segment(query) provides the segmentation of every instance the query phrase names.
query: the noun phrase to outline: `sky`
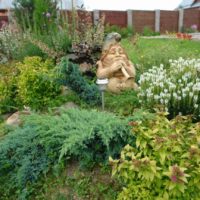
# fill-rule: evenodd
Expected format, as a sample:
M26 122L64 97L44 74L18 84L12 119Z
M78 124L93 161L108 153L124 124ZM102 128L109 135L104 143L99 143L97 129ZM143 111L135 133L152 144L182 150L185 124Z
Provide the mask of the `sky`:
M98 10L126 10L130 9L135 10L154 10L158 9L163 10L173 10L178 7L178 5L183 1L181 0L75 0L73 1L77 1L80 6L83 2L86 9L91 10L97 9ZM13 0L0 0L0 8L2 7L7 8L11 6ZM71 8L71 1L73 0L58 0L63 2L62 5L63 8Z
M84 0L84 4L86 8L87 9L92 10L96 9L103 10L101 9L110 10L129 10L127 9L136 10L154 10L158 9L163 10L173 10L178 7L178 5L183 1L181 0Z

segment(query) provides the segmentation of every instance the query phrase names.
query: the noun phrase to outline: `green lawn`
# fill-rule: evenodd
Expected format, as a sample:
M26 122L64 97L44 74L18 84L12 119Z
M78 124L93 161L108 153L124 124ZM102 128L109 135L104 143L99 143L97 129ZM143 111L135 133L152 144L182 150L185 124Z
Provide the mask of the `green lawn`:
M200 56L200 41L179 40L177 39L156 39L138 38L136 44L133 44L133 40L129 39L125 39L121 41L122 45L125 49L128 55L130 60L134 63L137 69L139 74L140 74L153 66L157 66L161 64L164 64L167 68L169 59L176 59L180 57L187 58L199 58Z

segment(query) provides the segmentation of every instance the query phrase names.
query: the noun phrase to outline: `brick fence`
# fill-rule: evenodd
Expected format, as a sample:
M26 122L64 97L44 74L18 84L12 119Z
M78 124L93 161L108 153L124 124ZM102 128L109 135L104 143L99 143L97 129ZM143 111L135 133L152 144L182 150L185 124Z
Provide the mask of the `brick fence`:
M172 32L176 32L180 31L184 28L190 28L195 23L198 27L199 32L200 30L200 8L195 8L197 9L189 9L181 10L167 11L161 10L149 11L145 11L131 10L126 12L128 21L127 20L127 25L133 27L135 31L140 33L143 31L144 27L148 27L152 29L154 31L164 33L167 31ZM116 23L117 25L117 20Z
M185 28L192 26L190 25L194 24L198 25L199 32L200 30L200 8L198 9L188 9L184 10L184 27L187 27Z
M9 23L8 22L7 10L0 10L0 29L5 23Z
M123 27L133 27L136 32L140 33L143 31L144 27L148 27L152 30L158 32L164 33L167 31L172 32L176 32L180 31L184 28L190 28L194 24L198 25L198 29L200 32L200 8L192 9L179 10L169 11L160 10L150 11L135 10L119 11L95 10L91 12L82 11L78 11L78 16L85 19L87 17L92 23L96 24L102 15L105 15L105 24L116 25ZM6 14L6 10L0 12L0 28L2 25L2 21L8 21ZM67 11L69 17L70 19L70 11Z

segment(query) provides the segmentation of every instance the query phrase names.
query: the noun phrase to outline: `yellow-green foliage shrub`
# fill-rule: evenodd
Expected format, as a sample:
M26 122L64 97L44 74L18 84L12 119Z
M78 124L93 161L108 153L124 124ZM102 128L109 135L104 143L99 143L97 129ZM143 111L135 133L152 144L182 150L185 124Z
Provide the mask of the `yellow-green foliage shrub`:
M0 79L0 103L1 101L0 106L0 113L2 113L9 112L13 110L15 104L14 97L14 86L15 88L14 83L14 79L9 79L5 77L5 78Z
M13 111L15 108L16 110L16 103L15 99L16 95L16 68L12 65L14 64L11 64L7 65L0 65L0 114Z
M56 83L55 79L54 70L54 66L52 62L50 60L42 61L42 58L38 57L28 57L26 58L25 58L23 63L18 63L17 66L19 73L17 84L18 88L18 98L20 102L24 105L29 106L34 109L40 109L46 107L50 101L56 97L60 92L60 88L58 84Z
M132 147L128 145L122 150L120 159L116 160L110 159L113 169L112 173L120 179L124 184L122 192L118 195L118 200L196 200L200 200L200 123L192 124L190 118L178 116L174 119L170 121L161 113L153 120L132 122L133 128L133 132L136 137L136 148Z

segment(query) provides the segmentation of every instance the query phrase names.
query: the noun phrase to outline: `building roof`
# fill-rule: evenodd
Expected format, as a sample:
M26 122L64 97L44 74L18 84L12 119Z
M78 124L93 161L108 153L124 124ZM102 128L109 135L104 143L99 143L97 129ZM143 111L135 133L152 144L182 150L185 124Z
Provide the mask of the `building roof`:
M182 1L178 7L178 8L182 8L186 9L187 8L191 8L200 7L200 2L199 2L196 0L182 0Z
M0 10L3 10L13 8L13 3L12 5L13 0L0 0ZM72 8L72 4L71 2L73 1L69 0L61 0L59 4L58 4L61 9L70 9ZM77 8L81 8L84 3L83 4L83 0L74 0L75 5L73 5Z

